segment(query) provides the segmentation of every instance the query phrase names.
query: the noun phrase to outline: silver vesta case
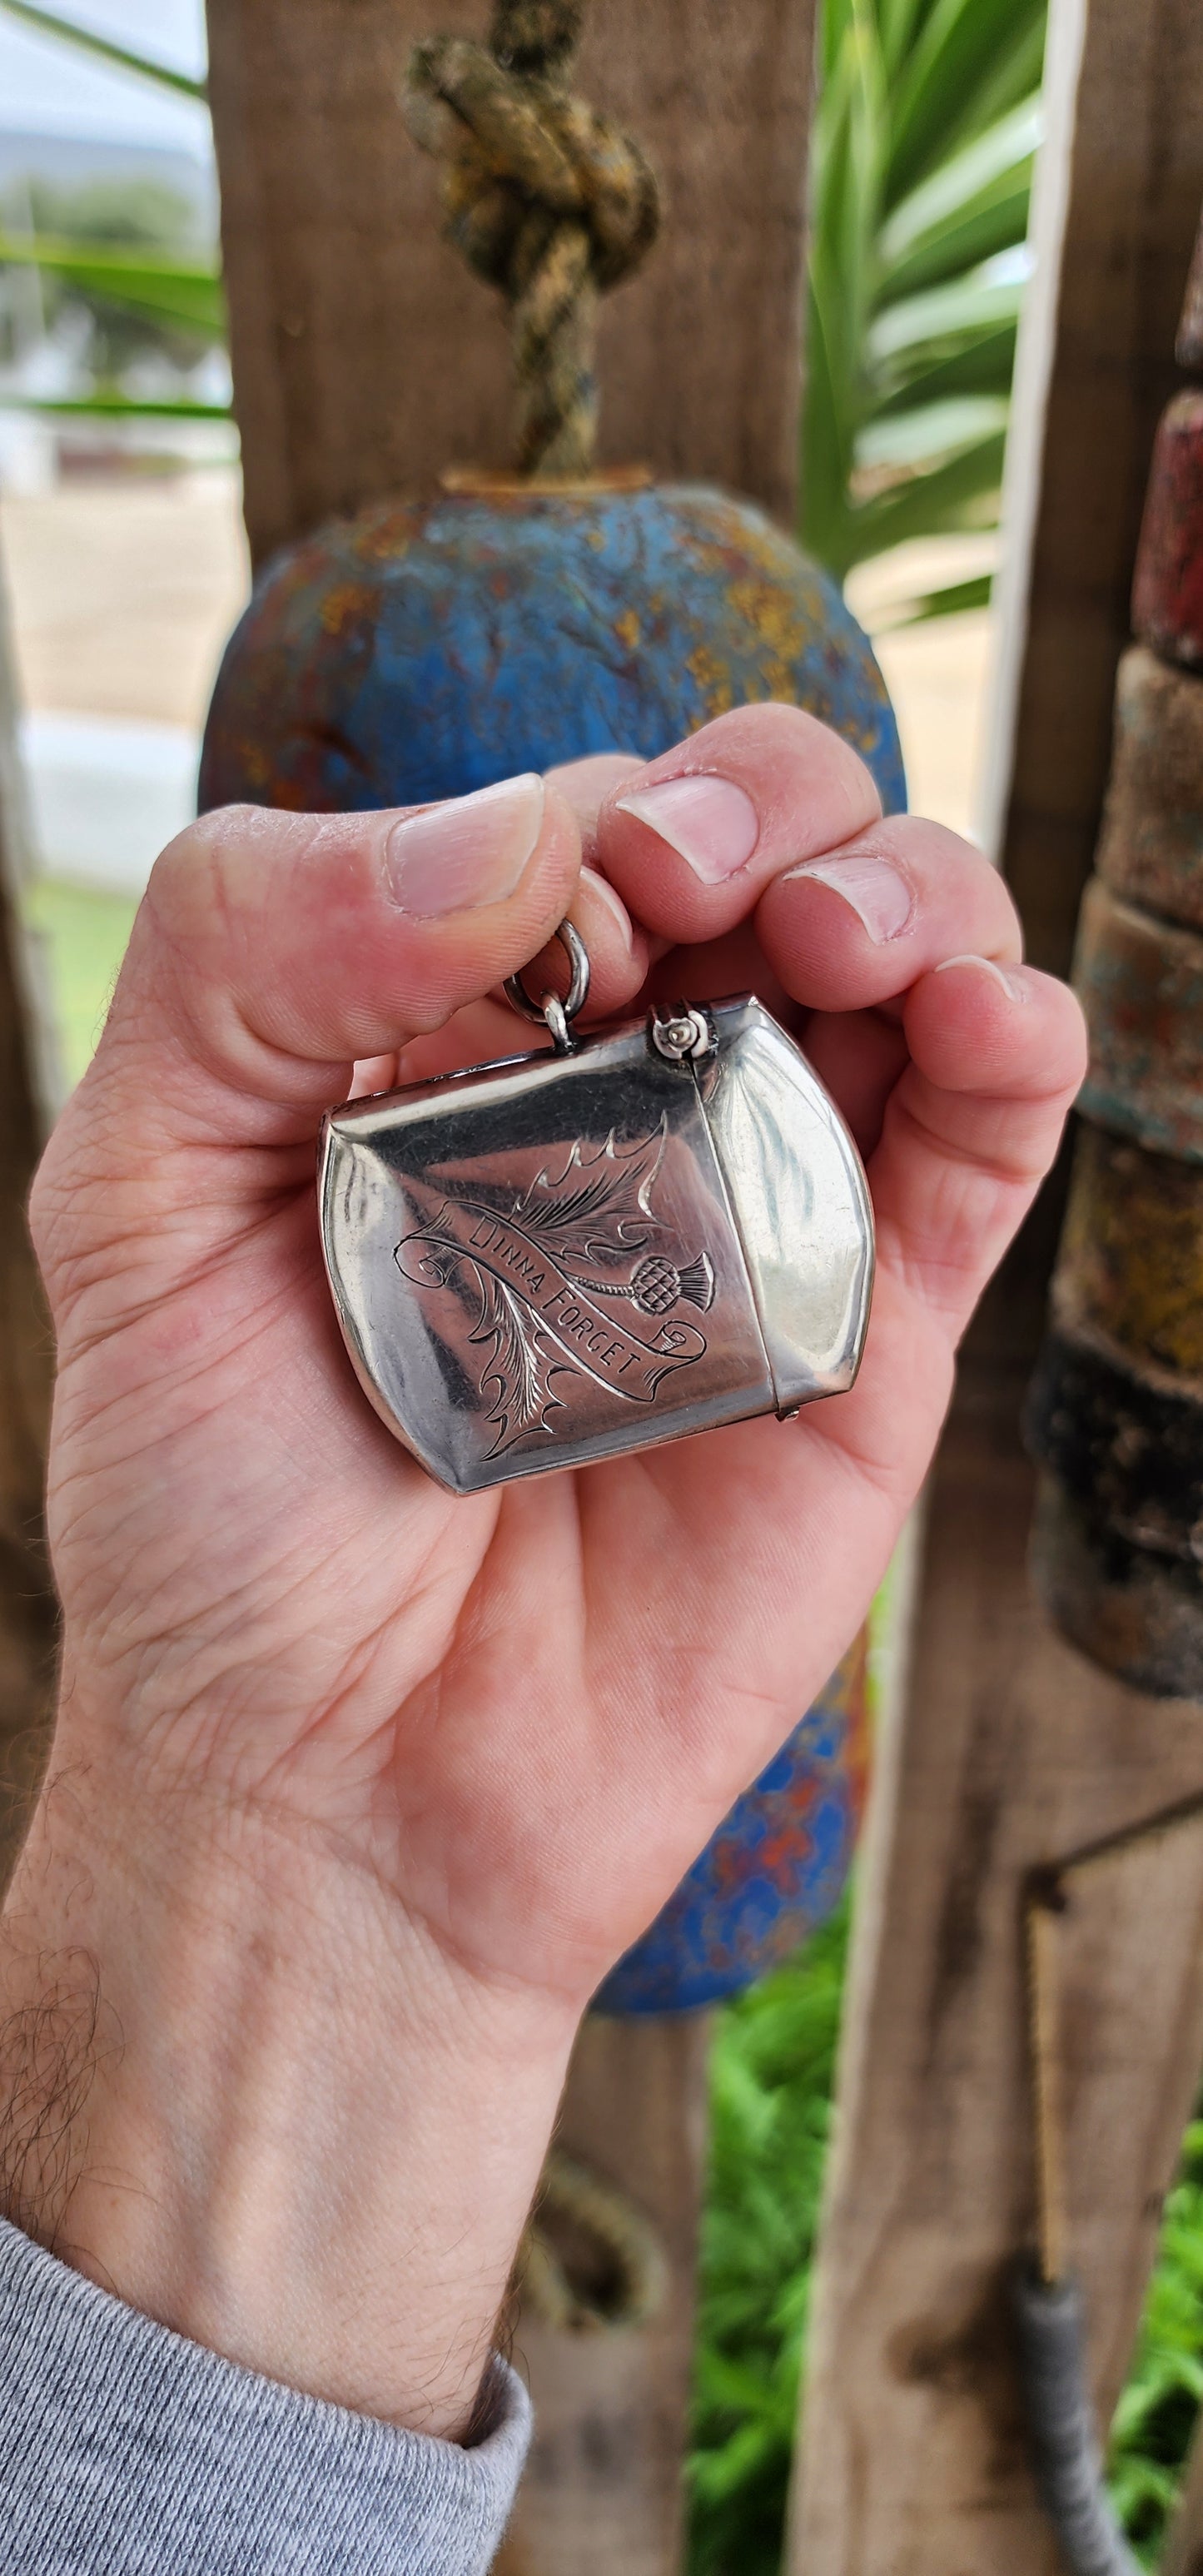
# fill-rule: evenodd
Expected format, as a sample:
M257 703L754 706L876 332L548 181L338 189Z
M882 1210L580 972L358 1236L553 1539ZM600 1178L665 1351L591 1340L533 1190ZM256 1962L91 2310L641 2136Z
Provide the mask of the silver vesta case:
M346 1345L365 1391L388 1426L443 1486L464 1495L520 1477L581 1465L767 1412L788 1416L812 1399L848 1389L858 1369L867 1323L874 1261L872 1216L863 1171L843 1121L797 1047L757 1000L745 997L667 1016L651 1013L574 1044L558 1007L547 1009L558 1047L345 1105L326 1119L320 1159L321 1230L328 1274Z

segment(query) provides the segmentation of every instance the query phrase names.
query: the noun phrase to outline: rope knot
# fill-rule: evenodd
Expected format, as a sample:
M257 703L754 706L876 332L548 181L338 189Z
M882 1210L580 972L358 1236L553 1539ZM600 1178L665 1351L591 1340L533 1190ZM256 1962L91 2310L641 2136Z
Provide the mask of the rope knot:
M654 174L635 141L571 92L567 76L580 31L584 0L498 0L488 48L462 38L433 38L420 43L410 56L403 95L405 119L415 142L444 161L442 189L446 232L476 272L501 291L511 307L519 408L518 465L522 473L584 474L592 465L597 413L594 355L597 299L637 268L657 236L660 203Z

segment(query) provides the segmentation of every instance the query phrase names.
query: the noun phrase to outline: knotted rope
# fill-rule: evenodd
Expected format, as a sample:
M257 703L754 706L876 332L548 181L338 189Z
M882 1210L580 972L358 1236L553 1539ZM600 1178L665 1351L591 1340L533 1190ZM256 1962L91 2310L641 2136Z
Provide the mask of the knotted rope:
M435 38L419 43L410 57L402 99L407 126L422 148L442 158L445 231L477 273L503 292L511 308L519 407L517 464L523 474L581 475L592 466L597 414L594 359L598 297L637 268L656 237L660 207L654 173L636 144L611 119L598 115L570 91L567 78L580 33L584 0L496 0L488 48L462 38Z

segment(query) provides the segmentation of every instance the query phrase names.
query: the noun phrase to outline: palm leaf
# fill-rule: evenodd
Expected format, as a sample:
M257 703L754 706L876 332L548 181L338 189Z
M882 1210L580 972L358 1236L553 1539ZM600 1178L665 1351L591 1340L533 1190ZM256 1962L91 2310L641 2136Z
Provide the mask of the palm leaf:
M804 410L802 447L803 537L813 552L841 580L858 558L849 530L849 488L854 464L855 422L839 409L840 377L830 358L827 340L828 301L815 294L813 285L807 345L808 363L807 396Z
M1000 487L1006 435L1001 430L977 441L938 466L862 503L855 513L859 560L901 544L936 534L951 533L982 524L975 505Z
M983 81L978 93L976 105L977 119L983 127L997 118L1002 118L1040 86L1043 72L1045 40L1045 9L1042 1L1032 14L1025 33L1010 47Z
M941 460L976 445L994 433L1005 433L1008 405L1004 394L966 396L909 407L902 412L882 414L864 426L856 441L857 469L925 470Z
M895 203L951 153L1024 96L1040 75L1030 67L1033 32L1039 37L1043 22L1043 0L937 0L901 73L895 96L890 174L890 203Z
M58 398L19 395L5 391L4 408L51 416L108 419L196 419L230 422L233 418L232 406L185 398L146 398L104 391L78 397Z
M56 273L78 288L104 297L137 315L192 331L217 342L225 336L225 304L220 278L210 261L183 262L176 256L131 247L67 241L48 236L0 233L0 265L30 265Z
M877 248L892 298L934 284L974 267L1024 237L1034 159L1043 131L1042 103L1036 95L986 129L894 207L881 229Z
M821 83L813 134L808 376L802 443L802 539L838 577L880 545L990 521L997 511L1003 432L1026 276L1023 255L1034 157L1040 134L1039 72L1045 0L824 0L819 52Z
M8 15L42 33L62 39L74 47L116 67L128 70L170 91L202 101L207 97L206 83L81 26L27 0L0 0L0 6Z
M985 268L891 303L876 314L866 337L868 365L880 375L900 376L935 356L1017 325L1023 294L1023 279L993 276L994 262Z
M992 596L993 575L986 573L920 596L911 605L909 622L915 623L931 621L940 617L988 607Z
M962 396L985 395L1009 397L1013 371L1017 329L1015 321L1006 321L996 330L970 334L914 358L905 375L900 372L891 384L879 387L875 413L879 419Z

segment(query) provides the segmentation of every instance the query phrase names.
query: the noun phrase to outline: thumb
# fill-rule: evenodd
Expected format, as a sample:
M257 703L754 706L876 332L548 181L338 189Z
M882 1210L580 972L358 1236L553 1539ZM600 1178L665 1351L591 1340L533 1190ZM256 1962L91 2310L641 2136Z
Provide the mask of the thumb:
M390 1052L439 1026L537 954L569 907L580 868L579 828L566 801L533 774L443 804L408 810L316 817L237 806L208 814L178 837L155 864L101 1042L81 1092L111 1111L124 1093L136 1126L138 1099L151 1104L157 1143L295 1143L315 1130L323 1111L348 1090L354 1060Z

